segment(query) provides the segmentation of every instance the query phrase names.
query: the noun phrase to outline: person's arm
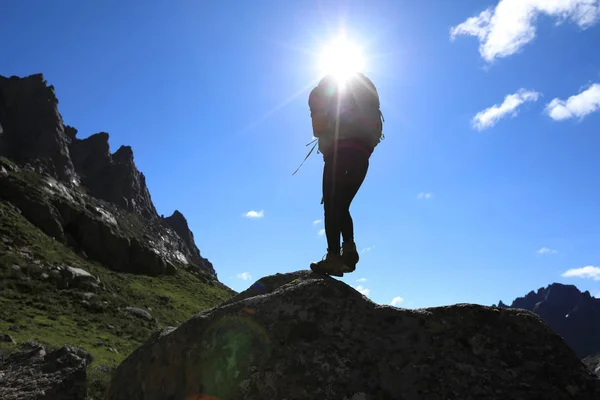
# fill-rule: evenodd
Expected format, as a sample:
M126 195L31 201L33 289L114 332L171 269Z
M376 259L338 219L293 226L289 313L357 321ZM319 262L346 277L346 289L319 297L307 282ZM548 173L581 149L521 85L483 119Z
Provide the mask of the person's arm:
M312 123L313 133L314 137L319 138L322 134L326 132L330 124L328 112L329 110L327 99L323 95L320 87L316 86L311 92L309 96L309 106Z

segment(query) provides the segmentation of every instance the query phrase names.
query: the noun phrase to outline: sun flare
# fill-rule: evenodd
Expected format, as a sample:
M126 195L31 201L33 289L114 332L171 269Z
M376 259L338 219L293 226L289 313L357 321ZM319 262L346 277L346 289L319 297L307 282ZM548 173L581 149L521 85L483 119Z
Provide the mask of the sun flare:
M327 43L320 54L319 65L319 69L322 75L330 75L343 84L349 76L357 72L361 72L365 66L365 58L360 47L354 43L348 40L344 36L340 36Z

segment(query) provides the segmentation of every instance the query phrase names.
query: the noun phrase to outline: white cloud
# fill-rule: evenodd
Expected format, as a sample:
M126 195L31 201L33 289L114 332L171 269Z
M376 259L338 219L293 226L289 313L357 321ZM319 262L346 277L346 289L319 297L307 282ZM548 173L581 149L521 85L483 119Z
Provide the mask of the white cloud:
M325 229L322 229L318 231L318 235L320 236L324 236L325 234Z
M360 278L355 281L357 282L365 282L368 280L365 278Z
M251 278L251 274L247 272L245 272L237 274L237 278L244 280L250 280Z
M556 254L557 252L557 250L548 248L549 247L542 247L536 252L539 254Z
M257 211L251 210L253 211L248 211L245 215L245 217L249 218L256 219L264 217L264 210L258 211Z
M559 24L568 19L577 24L581 29L585 29L596 23L600 16L600 0L499 0L495 7L489 7L478 15L471 17L450 29L450 37L453 41L458 35L468 35L477 37L480 43L479 50L480 54L484 60L491 62L495 59L509 56L516 53L535 38L536 32L536 24L540 15L544 15L557 18Z
M417 195L417 197L420 199L425 199L427 200L433 198L433 193L428 193L422 192Z
M593 297L594 297L598 299L600 299L600 292L596 293Z
M404 302L404 298L397 296L392 299L391 304L392 306L396 306Z
M526 102L533 102L538 100L540 93L521 88L514 94L507 95L501 105L496 104L476 114L472 121L474 128L480 131L492 127L501 119L509 115L515 117L518 113L518 108Z
M577 117L581 119L589 114L600 110L600 84L596 83L591 85L585 90L581 91L579 94L571 96L566 100L555 98L546 106L546 111L553 120L559 121Z
M364 254L365 253L369 252L376 246L371 246L363 248L360 252Z
M313 225L317 225L321 223L322 221L322 219L318 219L314 221L313 220Z
M361 285L359 285L355 287L356 290L362 294L366 296L369 296L370 292L370 289L366 288Z
M572 277L592 279L600 282L600 268L593 266L586 266L580 268L570 269L561 275L564 277Z

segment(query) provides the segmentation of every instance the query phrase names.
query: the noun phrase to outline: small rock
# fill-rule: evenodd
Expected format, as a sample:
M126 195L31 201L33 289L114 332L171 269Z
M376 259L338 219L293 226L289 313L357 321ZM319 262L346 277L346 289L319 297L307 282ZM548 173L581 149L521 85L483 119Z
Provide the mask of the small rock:
M578 389L575 387L570 385L565 388L568 393L572 396L576 396Z
M43 279L48 279L49 277L50 276L46 273L43 273L39 276Z
M16 342L10 335L6 334L0 334L0 342L7 343L9 343L16 344Z
M9 330L14 331L19 331L21 328L22 327L17 324L15 324L11 326L10 325Z
M13 264L11 268L15 271L17 271L17 272L21 270L21 267L19 265Z
M3 178L8 176L8 172L4 167L3 165L1 168L0 166L0 178Z
M27 265L26 270L27 274L31 276L38 276L42 274L43 270L43 268L38 264L35 263L31 263Z
M128 313L134 316L144 319L148 321L152 321L153 319L152 315L147 311L139 308L130 307L126 307L125 310Z
M65 269L61 269L60 273L62 278L64 287L71 287L85 289L94 290L90 285L99 283L99 280L88 272L80 268L78 268L67 266Z
M57 270L51 270L49 273L49 277L50 277L54 280L60 280L61 276L59 271Z
M93 293L89 292L84 292L86 293L81 293L81 297L87 300L89 300L95 296L97 296Z
M107 324L107 328L111 330L113 330L116 328L114 326L109 324L108 326Z
M109 347L108 350L109 352L113 352L114 353L119 354L119 353L116 349L112 348Z

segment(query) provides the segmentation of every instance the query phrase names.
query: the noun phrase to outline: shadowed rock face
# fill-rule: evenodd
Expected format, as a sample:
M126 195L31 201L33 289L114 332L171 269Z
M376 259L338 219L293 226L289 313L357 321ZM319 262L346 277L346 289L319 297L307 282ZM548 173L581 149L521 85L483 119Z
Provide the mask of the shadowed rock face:
M256 282L252 287L217 307L198 314L177 328L166 328L155 334L133 352L115 371L107 396L109 400L150 399L330 399L343 400L416 399L557 400L570 399L591 400L600 398L600 380L589 371L560 337L533 312L462 304L454 306L412 310L374 304L351 287L334 279L305 271L266 277Z
M46 82L40 73L23 78L13 77L8 78L0 76L0 124L2 128L0 143L0 155L9 157L19 164L29 164L38 170L48 173L54 177L66 181L70 181L75 178L75 171L69 155L68 138L65 132L62 118L57 107L58 103L53 86L47 86Z
M541 316L543 320L573 348L578 357L582 358L600 353L600 299L593 298L588 291L582 293L573 285L567 285L554 283L545 288L540 288L537 292L531 291L526 296L515 299L510 306L500 302L499 307L527 309Z
M121 146L112 156L109 150L108 133L101 132L82 140L73 137L70 145L70 149L77 173L81 176L82 182L92 195L99 198L113 203L127 210L136 212L143 216L148 218L157 216L144 176L137 168L134 162L132 149L128 146Z
M187 247L191 250L193 261L203 266L206 270L214 272L213 264L201 256L199 250L195 244L193 233L189 228L187 221L182 213L176 210L170 217L165 218L165 220L170 227L182 238Z
M7 360L0 364L0 398L6 400L84 400L86 396L86 366L91 360L91 356L83 350L65 346L52 352L48 353L43 346L33 344L26 349L10 356Z
M217 277L212 264L201 256L184 217L178 212L168 219L160 218L153 204L144 175L136 168L132 147L122 146L114 153L110 154L109 133L101 132L82 139L77 138L77 130L69 125L65 126L59 113L53 87L47 85L41 73L24 78L0 76L0 155L18 164L19 169L0 160L0 198L10 201L22 211L24 216L50 236L67 243L113 269L120 271L155 275L175 272L178 266Z

